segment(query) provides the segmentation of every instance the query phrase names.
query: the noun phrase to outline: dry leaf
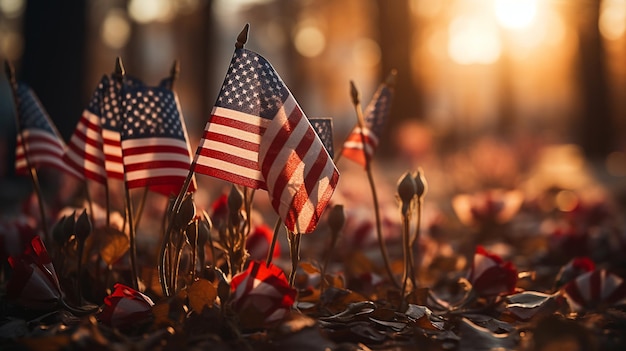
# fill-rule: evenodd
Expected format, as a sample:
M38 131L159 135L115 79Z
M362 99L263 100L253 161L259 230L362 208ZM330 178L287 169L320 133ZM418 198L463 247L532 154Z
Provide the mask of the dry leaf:
M192 284L187 290L189 302L190 307L195 311L199 313L206 307L212 308L217 296L217 290L215 286L210 281L203 279L199 279Z

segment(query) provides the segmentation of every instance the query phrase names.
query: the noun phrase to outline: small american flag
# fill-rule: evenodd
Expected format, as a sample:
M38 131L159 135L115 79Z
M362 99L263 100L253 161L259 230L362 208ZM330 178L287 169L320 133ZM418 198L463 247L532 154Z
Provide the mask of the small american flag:
M393 94L393 89L387 84L383 83L379 87L364 112L364 120L363 133L361 133L361 128L357 125L348 136L343 145L342 155L360 164L365 167L367 163L363 148L367 154L367 159L372 159L387 119L390 110ZM365 147L363 142L365 140Z
M59 135L56 129L36 95L26 84L19 83L17 90L17 100L18 104L17 109L19 124L21 131L17 136L17 140L15 170L16 174L25 174L29 171L26 156L26 152L28 152L28 161L30 161L30 166L37 168L42 167L53 167L80 178L80 175L65 163L62 159L65 149L65 144Z
M120 95L121 85L112 76L104 75L92 96L89 105L83 112L68 145L64 158L72 167L89 179L105 184L108 177L115 179L123 179L124 175L120 137L120 132L122 125L122 103ZM125 77L125 84L132 87L144 85L139 80L129 77Z
M339 175L334 163L294 98L269 62L260 55L245 49L236 49L223 85L206 127L204 134L196 153L196 171L244 186L267 189L273 206L289 230L301 233L313 231L335 188Z
M177 97L173 91L163 86L155 87L143 87L132 89L126 89L124 102L125 108L124 121L121 132L121 144L124 168L126 173L126 182L129 189L147 186L152 190L167 195L178 194L183 183L190 169L191 153L179 106ZM195 182L192 182L189 191L195 191Z
M331 158L334 158L333 135L332 130L332 118L311 118L309 120L312 126L328 152Z

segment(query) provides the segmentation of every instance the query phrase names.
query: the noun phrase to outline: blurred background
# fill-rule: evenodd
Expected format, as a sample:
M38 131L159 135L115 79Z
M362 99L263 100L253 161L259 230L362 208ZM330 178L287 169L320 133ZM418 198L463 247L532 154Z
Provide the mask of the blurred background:
M504 178L537 161L533 155L546 145L574 145L576 157L588 160L599 174L614 184L624 184L626 169L626 0L366 0L123 0L75 2L0 0L0 58L14 63L18 78L32 86L67 142L101 75L112 72L117 55L123 59L127 73L154 85L169 74L173 60L180 60L181 71L177 89L194 151L230 61L236 37L246 22L252 26L246 47L261 54L272 63L309 117L334 117L335 144L339 146L356 121L349 95L349 80L354 80L366 104L379 84L394 67L398 72L394 105L378 155L382 160L399 160L406 170L432 163L436 155L453 154L465 149L483 155L478 158L452 159L452 163L478 163L494 172L515 162L500 175ZM1 178L12 179L15 129L12 102L5 76L0 83L0 133ZM459 184L456 190L476 190Z

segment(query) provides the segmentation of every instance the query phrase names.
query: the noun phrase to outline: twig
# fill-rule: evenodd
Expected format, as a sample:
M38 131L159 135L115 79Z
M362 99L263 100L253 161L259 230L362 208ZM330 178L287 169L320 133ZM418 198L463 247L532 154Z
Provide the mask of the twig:
M137 263L135 223L133 213L133 207L126 177L128 176L124 171L124 184L126 207L126 216L129 227L130 258L132 287L137 290L139 285L138 282ZM117 97L122 99L120 106L123 106L125 101L124 92L124 88L125 84L124 80L125 76L125 72L121 58L117 56L114 77L121 85L120 91ZM125 117L123 122L125 123Z
M266 260L266 267L270 265L273 259L273 254L277 240L278 236L278 232L279 232L282 221L280 217L276 220L276 221L273 232L273 235L270 247L269 248Z
M292 264L292 269L289 276L289 283L291 287L294 287L295 283L296 276L298 264L300 259L300 243L302 234L298 233L294 233L288 230L290 245L291 260Z
M382 226L378 198L371 168L371 162L370 157L366 150L366 145L365 136L363 131L364 127L364 121L363 114L359 98L359 93L354 84L351 80L351 94L353 103L356 113L358 126L360 131L361 141L363 145L363 152L365 159L365 166L370 188L372 194L375 214L377 236L386 271L391 282L397 287L400 287L394 276L392 271L388 254L382 233Z
M14 105L14 109L16 120L16 124L18 131L24 150L24 154L27 168L28 168L32 184L38 199L38 202L41 219L42 228L45 238L49 237L46 215L43 199L43 195L38 178L37 172L31 162L26 137L25 139L23 128L22 130L18 106L19 106L18 87L15 75L15 72L13 67L9 61L5 61L5 72L10 84L12 92Z

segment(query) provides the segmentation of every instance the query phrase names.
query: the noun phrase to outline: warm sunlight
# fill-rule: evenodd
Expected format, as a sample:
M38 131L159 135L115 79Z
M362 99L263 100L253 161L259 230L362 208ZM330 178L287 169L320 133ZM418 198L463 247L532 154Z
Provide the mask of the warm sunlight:
M521 29L526 28L531 25L536 16L537 10L537 0L495 0L494 7L497 20L503 27L511 29Z

